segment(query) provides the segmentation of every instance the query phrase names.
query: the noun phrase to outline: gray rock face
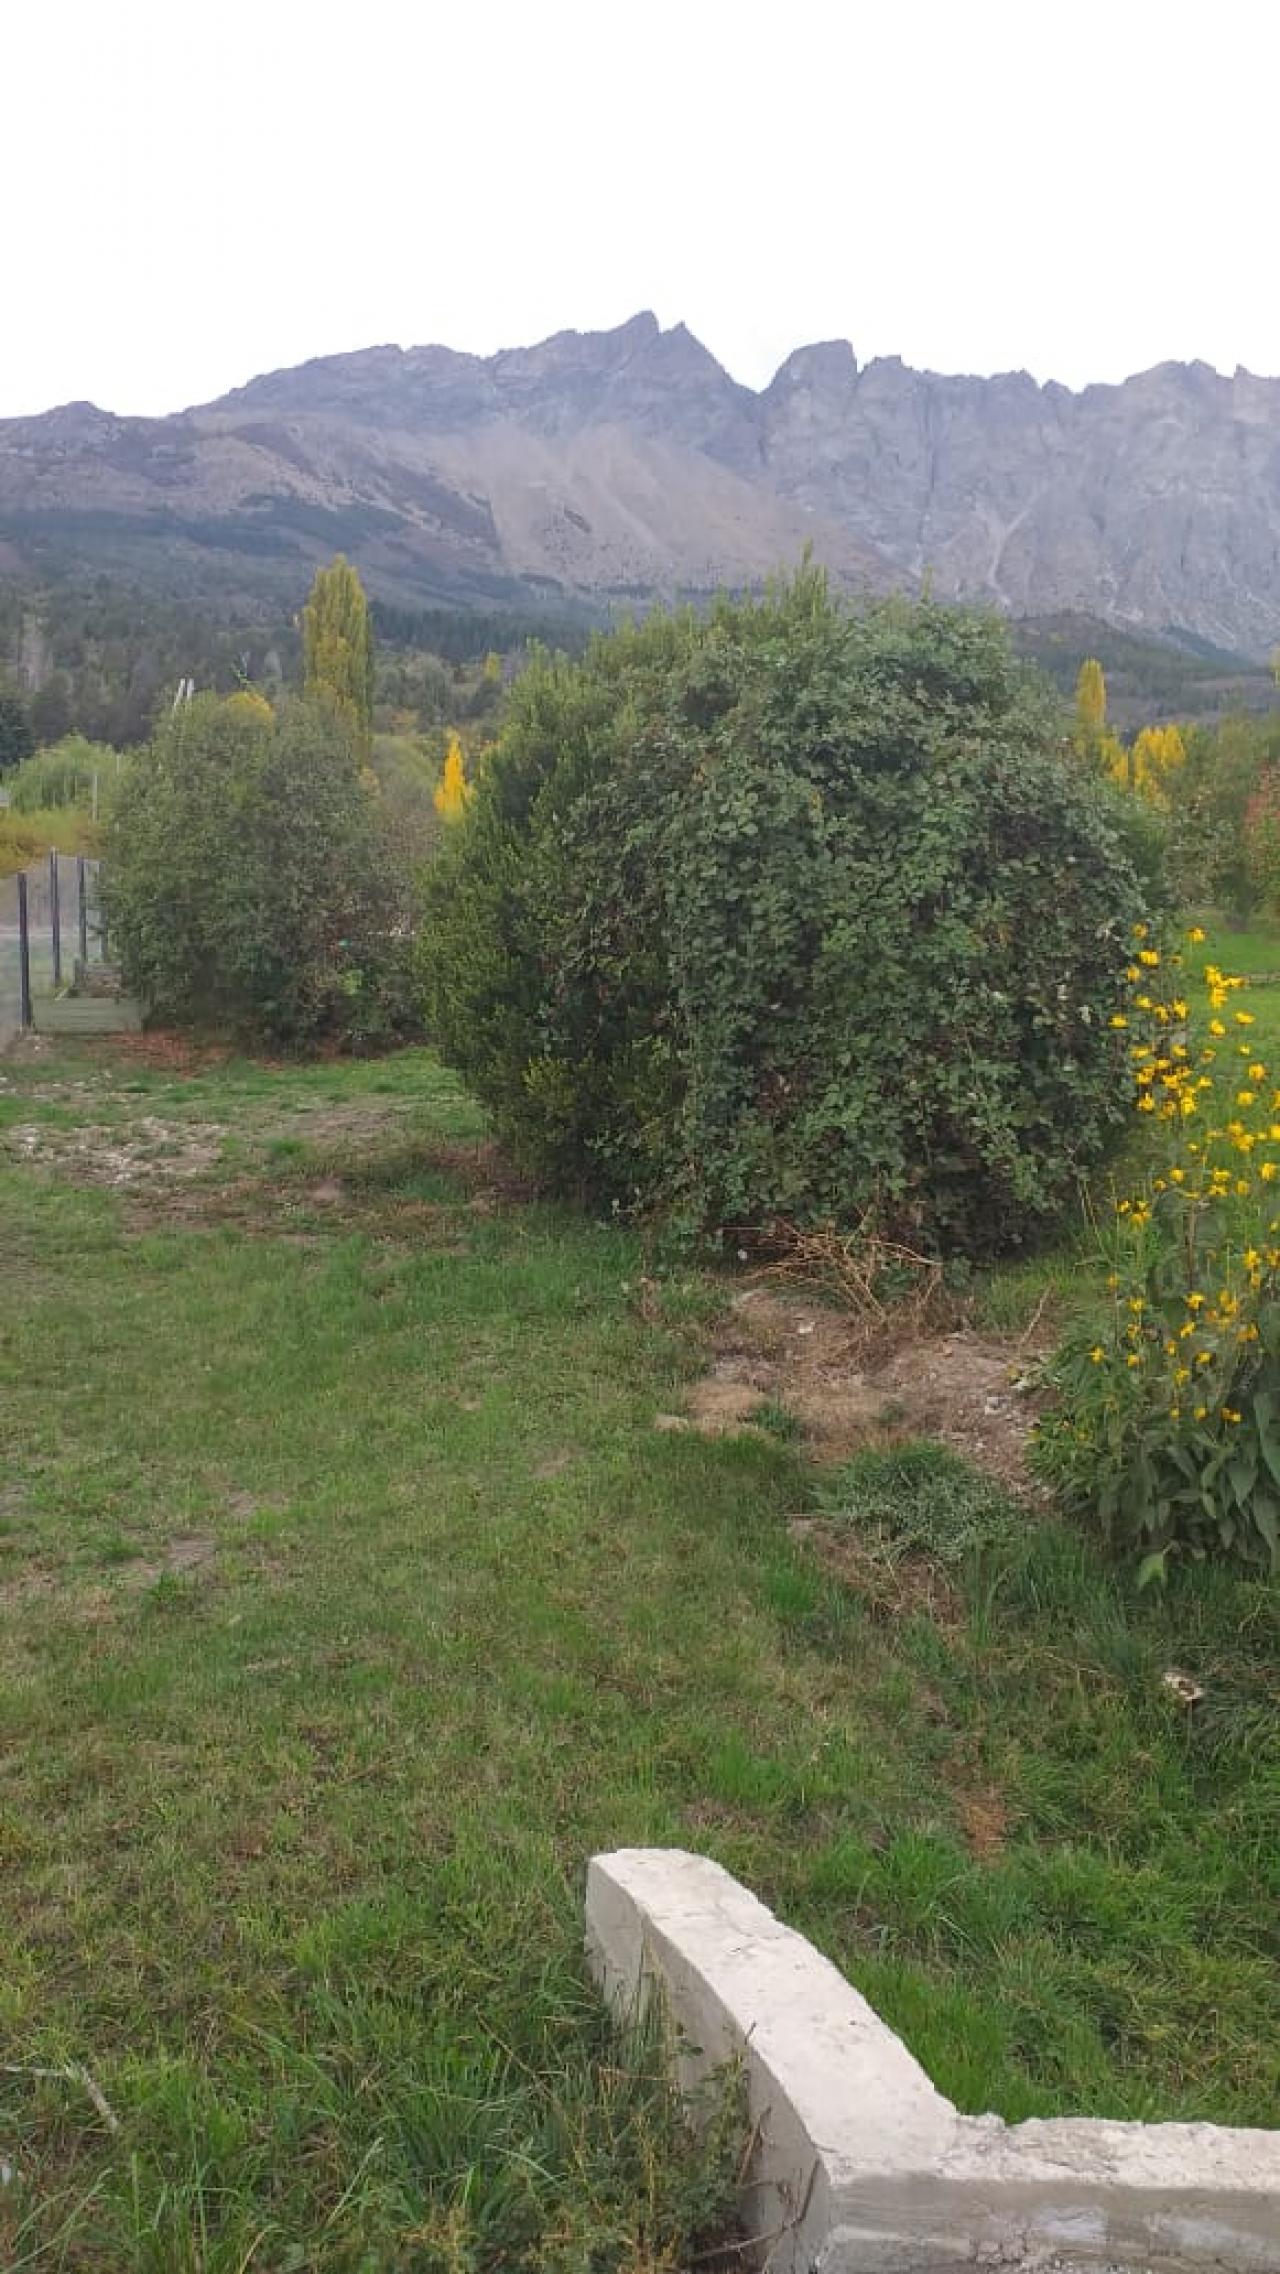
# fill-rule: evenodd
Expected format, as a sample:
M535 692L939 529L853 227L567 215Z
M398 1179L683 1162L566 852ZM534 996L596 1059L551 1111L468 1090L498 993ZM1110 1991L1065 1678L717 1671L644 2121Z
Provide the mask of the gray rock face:
M570 595L656 594L752 580L794 560L805 543L849 586L914 586L927 574L938 595L980 599L1022 615L1075 610L1264 657L1280 640L1280 381L1175 364L1077 394L1017 372L986 379L915 372L892 357L859 368L849 344L835 340L796 349L761 394L736 384L682 324L664 332L649 313L608 333L561 335L484 359L438 347L376 347L261 377L215 403L165 419L120 419L84 403L0 426L0 563L102 565L226 595L295 588L311 564L341 544L387 597L425 602L557 587Z

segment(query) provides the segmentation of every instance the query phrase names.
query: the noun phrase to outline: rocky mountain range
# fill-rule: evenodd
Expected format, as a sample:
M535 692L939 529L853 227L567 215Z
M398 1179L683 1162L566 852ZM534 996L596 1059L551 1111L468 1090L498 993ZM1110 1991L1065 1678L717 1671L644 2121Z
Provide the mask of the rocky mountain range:
M665 331L646 313L607 333L561 333L539 345L482 358L441 347L375 347L264 376L211 404L159 419L123 418L82 403L0 425L0 576L40 578L100 569L167 592L235 604L300 595L316 561L347 550L376 594L406 606L475 602L603 603L752 583L810 545L849 588L917 588L990 602L1018 616L1084 611L1141 632L1259 657L1280 644L1280 381L1179 363L1078 393L1019 373L979 379L913 371L894 357L860 366L845 341L798 348L760 393L736 383L682 324Z

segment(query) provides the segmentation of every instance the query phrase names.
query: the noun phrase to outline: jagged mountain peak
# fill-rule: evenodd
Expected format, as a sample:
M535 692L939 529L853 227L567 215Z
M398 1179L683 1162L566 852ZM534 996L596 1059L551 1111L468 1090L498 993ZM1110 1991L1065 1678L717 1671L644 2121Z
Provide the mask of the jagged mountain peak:
M846 339L800 345L758 393L735 380L688 326L644 310L611 329L572 331L484 357L438 345L378 345L262 375L212 403L166 420L123 419L80 402L31 420L0 422L0 558L19 574L86 564L221 593L299 592L315 561L339 546L356 558L374 590L406 602L539 593L634 596L752 580L797 557L806 542L847 584L911 585L927 574L936 593L988 600L1021 615L1079 610L1160 634L1172 629L1225 648L1265 656L1280 639L1280 381L1168 361L1123 382L1073 391L1014 370L988 378L917 371L895 355L860 364Z

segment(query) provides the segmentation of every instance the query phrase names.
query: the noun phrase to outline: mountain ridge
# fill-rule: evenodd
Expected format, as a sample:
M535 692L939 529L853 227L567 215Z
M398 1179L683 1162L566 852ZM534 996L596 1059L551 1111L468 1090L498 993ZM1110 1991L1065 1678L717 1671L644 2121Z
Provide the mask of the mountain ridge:
M1085 610L1149 636L1188 637L1258 658L1280 643L1280 380L1175 362L1077 390L1020 371L984 376L917 371L891 355L860 364L847 340L797 347L759 391L734 380L690 330L643 311L611 331L567 332L485 357L439 345L366 347L257 376L213 401L159 418L126 418L81 402L0 424L0 574L22 577L101 569L197 596L264 598L300 588L318 559L341 547L357 561L374 592L399 603L664 597L756 582L809 547L847 589L917 588L926 576L938 596L985 601L1016 615Z

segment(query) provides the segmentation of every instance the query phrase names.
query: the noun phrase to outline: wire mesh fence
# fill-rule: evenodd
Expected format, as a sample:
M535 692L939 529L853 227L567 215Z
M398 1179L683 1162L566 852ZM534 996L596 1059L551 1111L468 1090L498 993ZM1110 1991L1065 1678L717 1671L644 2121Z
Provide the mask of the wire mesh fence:
M88 857L53 853L27 871L0 880L0 1047L37 1016L40 1001L90 979L94 969L105 963L105 936L101 909L100 862Z

